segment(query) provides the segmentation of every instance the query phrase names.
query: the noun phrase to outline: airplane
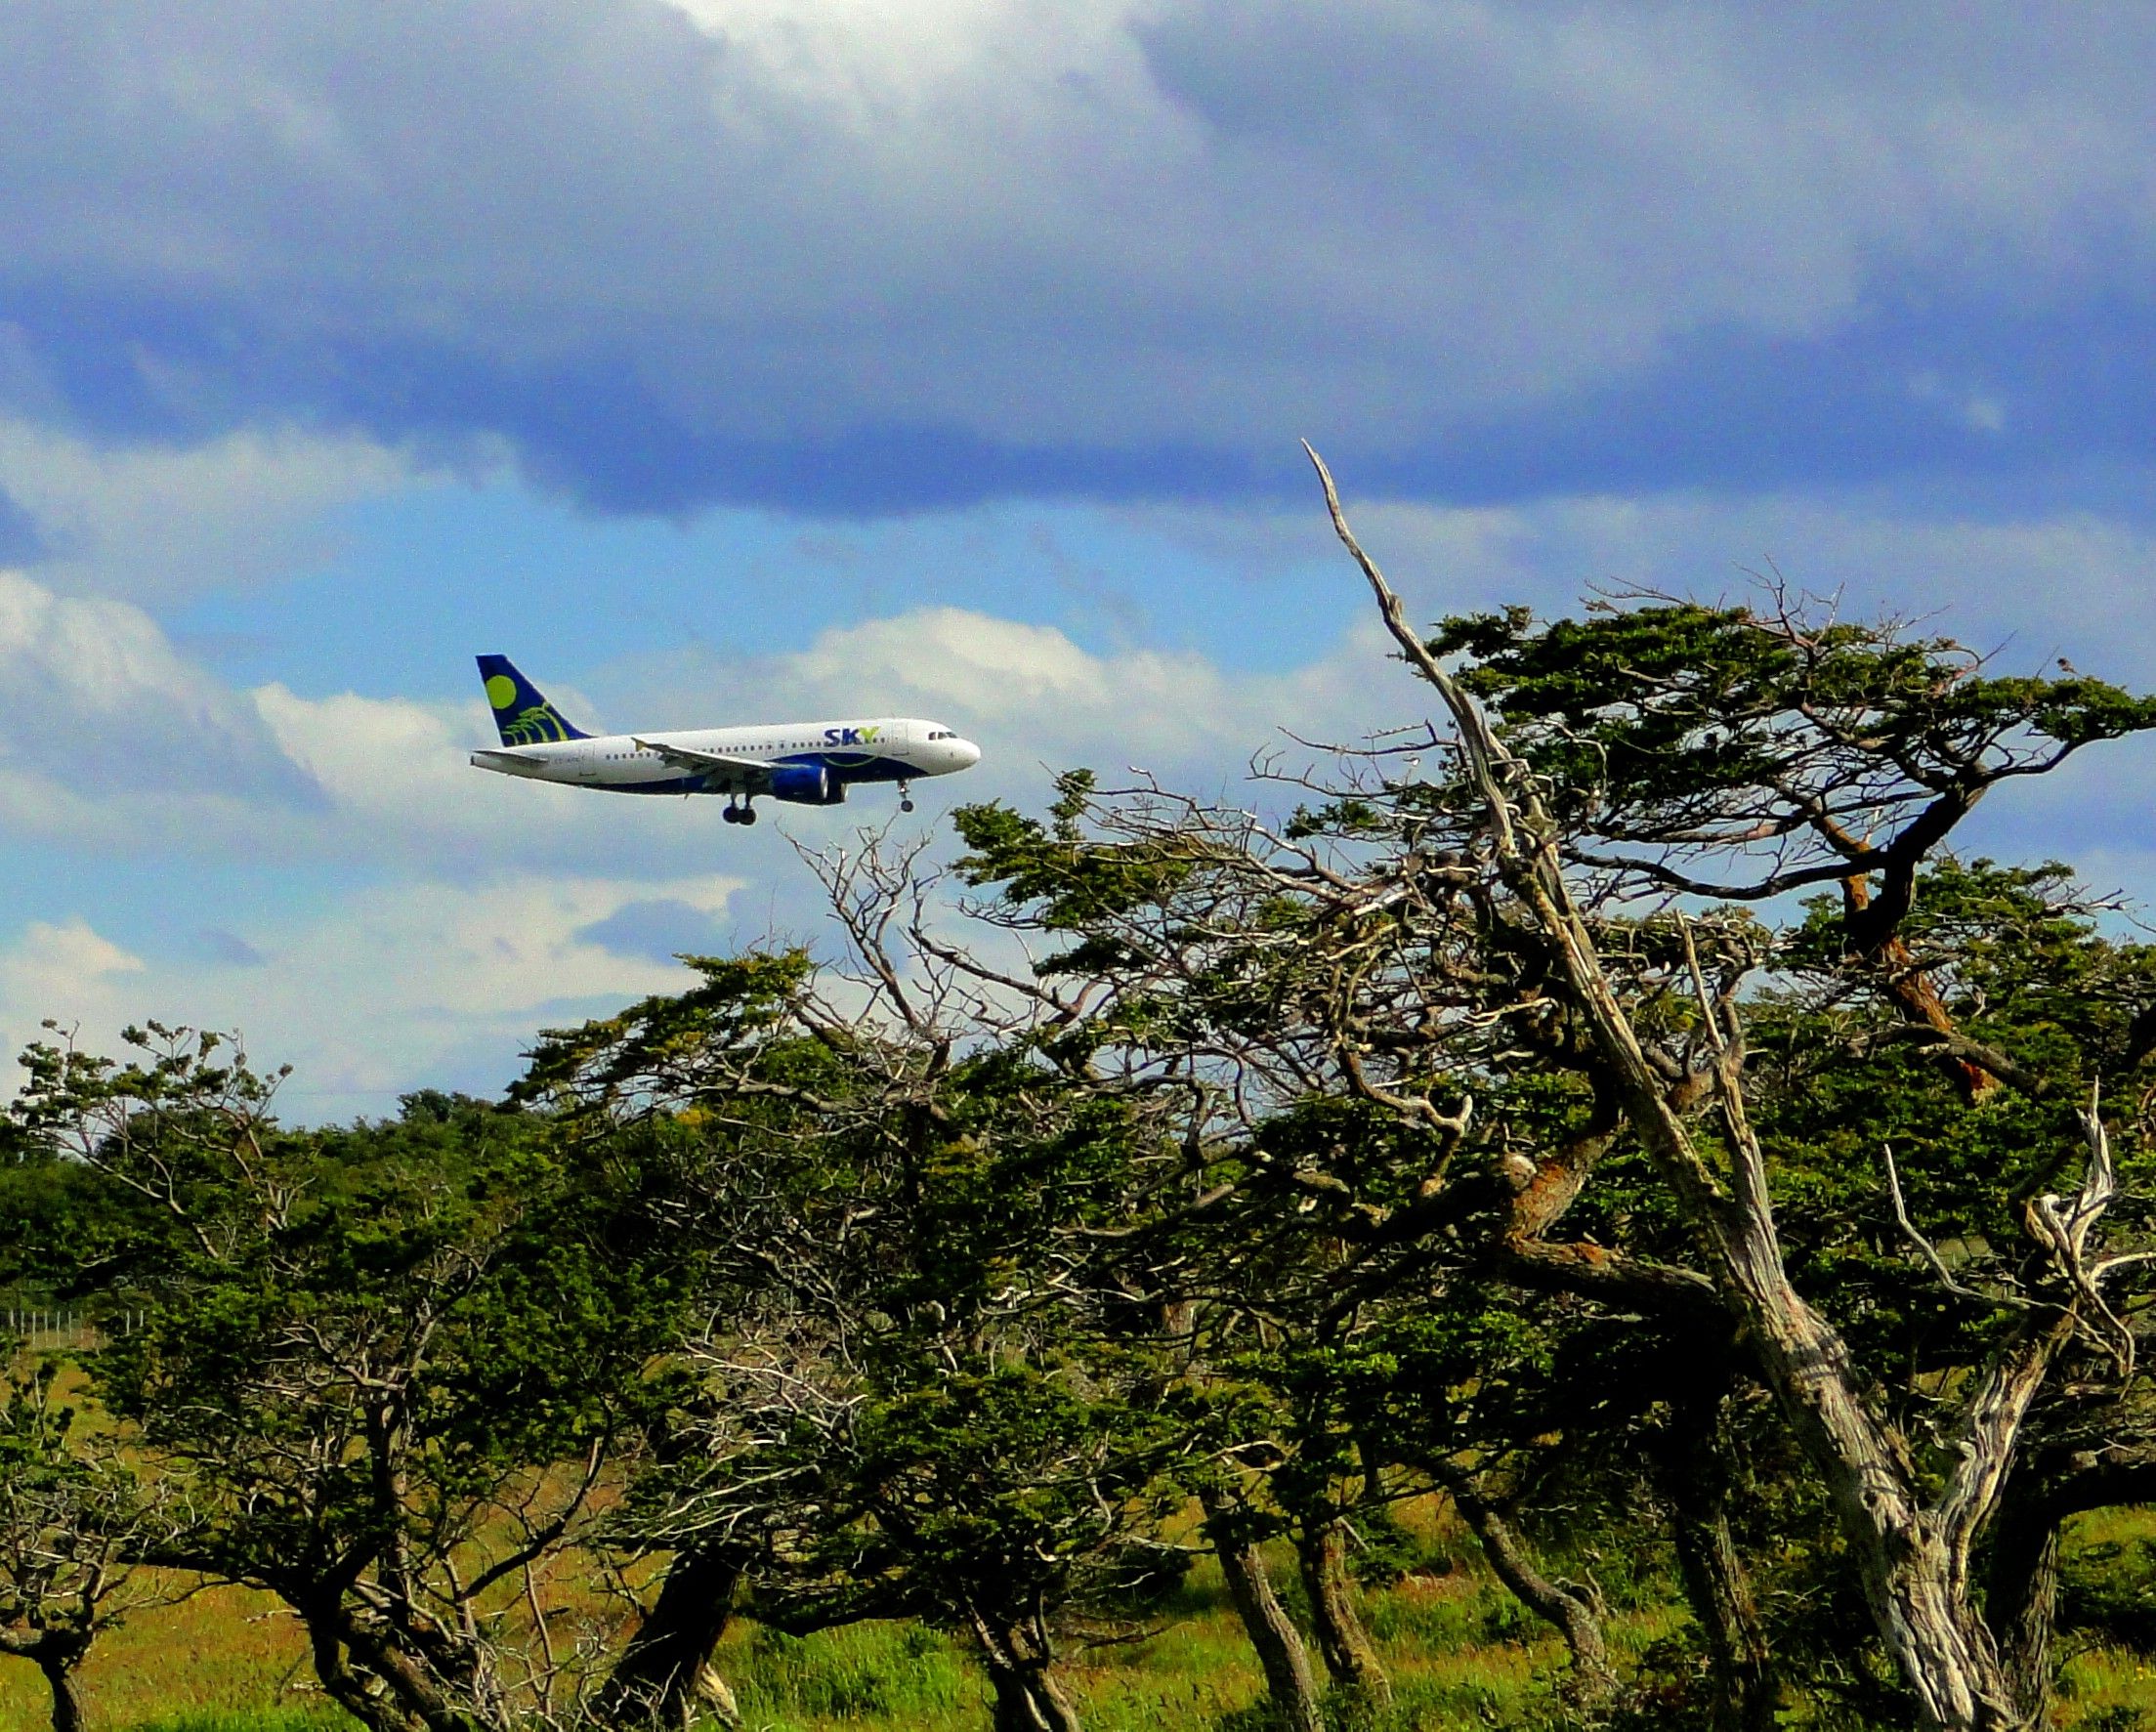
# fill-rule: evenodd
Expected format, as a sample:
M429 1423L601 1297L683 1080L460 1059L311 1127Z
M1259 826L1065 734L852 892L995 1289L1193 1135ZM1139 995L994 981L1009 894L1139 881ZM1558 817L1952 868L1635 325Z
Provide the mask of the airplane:
M824 806L843 803L853 783L896 782L903 811L912 811L911 781L968 770L981 760L980 748L941 723L918 718L824 721L593 737L577 729L503 655L483 654L476 659L503 745L472 751L471 765L508 775L636 794L725 793L730 799L723 816L728 823L755 824L754 798L761 794L788 803Z

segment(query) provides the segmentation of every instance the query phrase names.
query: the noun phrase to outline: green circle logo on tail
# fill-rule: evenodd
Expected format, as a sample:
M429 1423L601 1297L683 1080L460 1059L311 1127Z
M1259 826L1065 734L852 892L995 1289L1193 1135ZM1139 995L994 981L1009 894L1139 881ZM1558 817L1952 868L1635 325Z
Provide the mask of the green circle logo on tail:
M494 710L504 710L513 706L517 697L517 688L515 682L506 675L497 674L486 680L486 692Z

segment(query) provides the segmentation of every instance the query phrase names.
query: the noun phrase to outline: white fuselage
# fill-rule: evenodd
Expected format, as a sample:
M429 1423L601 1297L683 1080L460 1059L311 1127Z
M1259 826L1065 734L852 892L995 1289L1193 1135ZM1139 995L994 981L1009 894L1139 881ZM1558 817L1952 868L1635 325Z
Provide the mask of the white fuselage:
M798 773L821 769L835 785L904 782L963 771L980 761L980 748L942 724L921 718L888 718L660 731L507 745L473 752L473 765L510 775L615 791L640 793L764 792L774 771Z

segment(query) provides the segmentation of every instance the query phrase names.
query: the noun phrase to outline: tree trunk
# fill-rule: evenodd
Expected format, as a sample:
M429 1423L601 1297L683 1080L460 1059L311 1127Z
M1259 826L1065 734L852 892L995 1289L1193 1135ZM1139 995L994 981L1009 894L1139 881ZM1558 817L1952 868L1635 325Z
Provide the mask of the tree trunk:
M1968 1591L1968 1554L2011 1456L2011 1442L2051 1352L2044 1331L2057 1336L2064 1324L2032 1325L1988 1367L1969 1405L1968 1437L1946 1489L1933 1503L1924 1502L1902 1437L1868 1407L1845 1340L1796 1290L1785 1269L1768 1196L1764 1158L1748 1123L1735 1077L1725 1084L1721 1103L1732 1146L1732 1198L1724 1200L1702 1185L1686 1200L1722 1270L1718 1284L1748 1328L1759 1373L1827 1492L1878 1632L1915 1702L1925 1732L2023 1732L2028 1725ZM1643 1063L1634 1110L1649 1143L1662 1145L1666 1168L1684 1190L1705 1175L1687 1132L1655 1092Z
M293 1602L309 1637L311 1656L317 1680L326 1694L371 1732L426 1732L425 1725L393 1701L377 1681L354 1671L347 1662L341 1633L343 1621L337 1609Z
M1716 1693L1713 1723L1717 1732L1770 1732L1775 1723L1778 1693L1770 1654L1745 1566L1736 1548L1728 1520L1729 1465L1717 1433L1727 1377L1718 1375L1706 1387L1672 1402L1672 1419L1658 1451L1662 1493L1671 1516L1672 1535L1684 1590L1706 1645Z
M1002 1666L990 1661L988 1669L994 1695L993 1732L1080 1732L1080 1722L1071 1704L1048 1673Z
M2071 1319L2031 1322L1987 1366L1969 1402L1966 1435L1945 1492L1923 1502L1904 1439L1866 1405L1845 1340L1797 1293L1786 1273L1767 1197L1764 1162L1733 1084L1723 1096L1733 1145L1734 1205L1715 1199L1701 1207L1723 1264L1723 1288L1748 1324L1760 1373L1827 1491L1877 1628L1928 1732L2023 1732L2030 1725L1971 1599L1967 1561L1983 1520L1995 1505L2023 1415ZM1682 1128L1667 1118L1656 1129L1666 1138Z
M1568 1647L1574 1673L1573 1694L1584 1707L1605 1703L1615 1696L1618 1685L1596 1610L1585 1595L1541 1574L1508 1519L1477 1494L1465 1473L1440 1474L1458 1511L1474 1533L1500 1581L1524 1603L1557 1629Z
M994 1732L1083 1732L1078 1712L1051 1674L1052 1655L1043 1629L1031 1632L993 1621L974 1608L972 1622L993 1689Z
M1928 972L1920 967L1896 925L1900 916L1895 908L1874 911L1868 874L1858 872L1841 881L1844 936L1852 956L1876 968L1881 990L1907 1022L1952 1035L1958 1030ZM1984 1100L2000 1085L1989 1070L1948 1055L1942 1066L1970 1105Z
M740 1568L730 1554L689 1554L678 1555L669 1567L658 1595L592 1703L593 1717L607 1725L679 1724L687 1718L696 1700L699 1676L730 1620Z
M386 1621L371 1615L355 1616L349 1607L339 1606L332 1642L340 1642L350 1661L346 1676L355 1666L366 1680L359 1688L375 1703L376 1715L366 1717L369 1724L412 1732L469 1732L476 1720L454 1701L427 1665L405 1649Z
M1346 1567L1344 1523L1335 1516L1313 1525L1305 1524L1297 1535L1298 1565L1311 1606L1320 1651L1334 1686L1369 1703L1385 1704L1392 1700L1389 1680L1356 1608Z
M1713 1723L1718 1732L1769 1732L1776 1722L1777 1690L1769 1648L1759 1623L1747 1573L1736 1550L1721 1499L1689 1500L1672 1487L1673 1537L1685 1592L1704 1636L1716 1690Z
M1259 1547L1253 1540L1236 1533L1235 1507L1225 1493L1209 1489L1201 1499L1230 1595L1266 1676L1269 1698L1286 1732L1324 1732L1323 1715L1305 1643L1275 1593Z
M2053 1683L2050 1650L2055 1625L2058 1584L2059 1521L2050 1506L2018 1507L2008 1505L1994 1536L1986 1597L1987 1622L1999 1636L2002 1665L2032 1725L2048 1725Z
M79 1701L74 1690L73 1673L75 1663L81 1658L80 1650L68 1655L40 1653L37 1662L50 1692L53 1732L80 1732L83 1724Z
M1335 528L1372 586L1393 641L1443 699L1460 730L1462 762L1485 809L1496 866L1540 931L1641 1143L1713 1269L1717 1292L1754 1346L1758 1373L1828 1493L1878 1632L1913 1698L1925 1732L2025 1732L2030 1723L1969 1595L1970 1550L1996 1505L2022 1419L2074 1315L2063 1312L2051 1335L2032 1327L1998 1351L1969 1399L1947 1486L1928 1501L1901 1436L1869 1408L1846 1342L1796 1290L1782 1258L1763 1155L1746 1110L1741 1028L1731 1007L1700 997L1714 1059L1728 1161L1726 1186L1672 1102L1600 959L1592 929L1572 895L1556 840L1559 830L1531 775L1408 619L1403 605L1348 529L1330 473L1317 463ZM2091 1114L2092 1163L2072 1218L2082 1238L2108 1199L2108 1153ZM1882 917L1879 941L1892 935Z

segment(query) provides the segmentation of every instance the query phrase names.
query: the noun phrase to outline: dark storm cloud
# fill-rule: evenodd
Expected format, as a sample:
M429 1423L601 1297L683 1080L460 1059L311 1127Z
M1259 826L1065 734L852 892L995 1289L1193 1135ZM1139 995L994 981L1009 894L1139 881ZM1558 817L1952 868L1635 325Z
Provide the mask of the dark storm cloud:
M400 441L507 440L533 474L601 508L680 511L722 500L855 513L959 503L998 494L1219 498L1273 490L1293 476L1293 439L1307 433L1387 491L1482 500L1604 486L1789 485L1881 475L2031 475L2148 450L2152 120L2136 75L2156 48L2143 14L2036 7L1760 8L1175 0L1123 10L925 0L918 35L874 35L870 11L805 7L781 24L731 0L465 0L420 9L229 0L207 9L28 0L0 12L0 404L111 439L187 441L261 420L356 427Z

